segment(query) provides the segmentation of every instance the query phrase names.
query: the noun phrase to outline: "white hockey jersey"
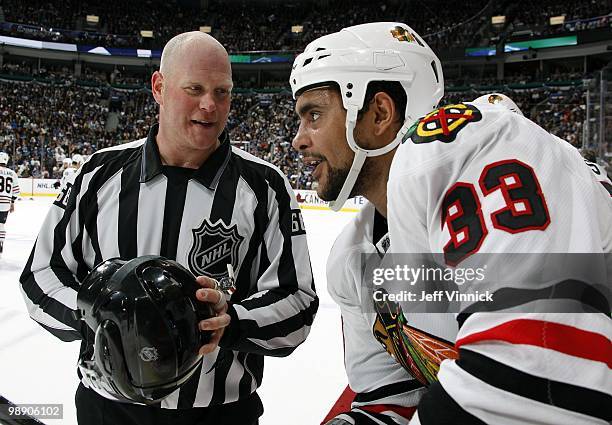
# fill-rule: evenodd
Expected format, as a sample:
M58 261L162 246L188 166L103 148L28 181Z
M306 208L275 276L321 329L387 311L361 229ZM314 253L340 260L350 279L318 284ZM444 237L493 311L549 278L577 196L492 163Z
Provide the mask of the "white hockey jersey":
M327 264L328 291L341 310L343 327L345 367L350 387L356 394L351 411L339 416L354 423L383 424L392 423L407 424L424 390L423 386L400 366L385 350L373 335L373 327L376 316L371 305L372 301L362 283L362 254L370 254L374 257L381 257L388 246L385 242L387 235L386 220L379 215L371 203L367 203L356 216L342 231L333 245ZM456 323L453 317L446 314L439 318L421 315L422 319L428 321L441 320L449 326L451 335L456 335ZM418 320L411 316L411 324L417 327L422 326ZM375 232L375 222L378 227Z
M575 149L568 149L556 138L528 119L495 107L456 104L433 111L413 126L406 141L399 147L392 164L388 186L388 213L391 250L397 253L438 253L448 267L469 264L475 253L608 253L612 252L612 200L601 184L595 184L594 176ZM459 318L461 326L456 341L460 359L443 361L438 376L439 382L430 386L410 424L442 424L451 423L507 425L530 424L545 425L608 424L612 417L612 346L610 340L612 329L609 310L601 313L496 313L476 312ZM530 273L539 273L541 264L526 263L517 265L516 272L528 281ZM607 273L608 286L612 270L609 255L596 272ZM506 257L498 254L498 262Z
M5 212L10 210L10 204L18 198L20 193L18 178L14 171L4 166L0 166L0 212Z
M69 167L63 171L62 176L60 183L62 188L66 186L67 183L73 184L76 177L76 172L78 171L71 167Z

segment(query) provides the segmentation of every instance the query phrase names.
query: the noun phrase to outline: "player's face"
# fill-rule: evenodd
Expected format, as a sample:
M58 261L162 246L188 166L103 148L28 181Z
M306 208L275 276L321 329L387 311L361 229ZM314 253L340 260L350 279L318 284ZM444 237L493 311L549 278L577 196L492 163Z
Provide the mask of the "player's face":
M163 88L161 92L160 107L160 124L164 129L164 135L180 148L187 150L215 150L218 139L226 124L230 109L232 84L231 69L226 57L206 50L194 49L182 55L173 62L171 71L166 75L160 75L156 78L161 78Z
M353 160L354 153L347 144L345 127L346 111L343 107L340 95L337 91L325 88L320 88L304 92L298 98L295 108L300 120L299 129L293 141L292 146L301 153L305 164L313 167L312 176L318 183L317 193L321 199L328 201L336 199L343 185Z

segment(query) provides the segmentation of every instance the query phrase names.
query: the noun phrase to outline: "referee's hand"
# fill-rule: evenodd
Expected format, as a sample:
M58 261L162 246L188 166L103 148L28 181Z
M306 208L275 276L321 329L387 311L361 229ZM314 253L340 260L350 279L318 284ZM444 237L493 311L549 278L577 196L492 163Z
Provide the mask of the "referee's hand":
M200 276L195 279L203 288L196 291L196 297L199 301L210 303L216 315L216 317L200 321L199 326L201 330L213 331L211 338L209 343L204 345L200 348L199 353L203 355L213 352L217 347L220 340L224 332L225 327L229 325L231 318L227 313L227 302L224 294L215 288L215 280L204 276Z

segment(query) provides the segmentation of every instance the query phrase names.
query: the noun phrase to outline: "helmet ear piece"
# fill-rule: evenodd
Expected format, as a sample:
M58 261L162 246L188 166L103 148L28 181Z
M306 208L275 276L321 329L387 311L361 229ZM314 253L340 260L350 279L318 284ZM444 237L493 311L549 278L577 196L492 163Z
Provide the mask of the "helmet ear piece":
M94 349L94 358L103 376L113 383L122 394L127 395L125 390L129 388L129 378L124 359L123 347L119 330L116 324L109 320L105 320L98 328L96 332L96 343Z
M79 364L79 369L89 377L90 384L95 388L101 389L111 393L117 398L127 400L134 399L131 389L129 373L128 373L123 354L124 351L118 326L110 320L104 320L97 328L95 334L95 343L91 360L80 359Z

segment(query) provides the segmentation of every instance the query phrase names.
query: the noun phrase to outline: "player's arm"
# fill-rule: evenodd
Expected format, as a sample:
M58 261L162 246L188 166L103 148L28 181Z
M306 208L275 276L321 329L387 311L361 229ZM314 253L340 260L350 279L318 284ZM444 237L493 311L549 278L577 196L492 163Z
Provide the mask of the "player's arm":
M84 262L79 241L82 236L83 224L79 218L82 197L81 190L82 179L78 178L73 185L65 186L50 208L20 278L22 293L31 318L57 337L65 341L70 341L82 338L85 323L74 318L73 313L76 309L77 292L81 281L87 274L88 269Z
M346 238L354 229L351 222L343 231L331 250L327 265L328 291L340 308L342 317L342 333L344 352L344 362L349 385L339 398L323 421L325 425L407 424L414 413L420 397L424 389L422 384L414 379L385 351L385 345L375 338L379 331L378 320L372 325L375 315L372 307L368 288L362 284L362 253L373 252L373 247L363 245L347 246ZM379 254L370 254L377 259Z
M258 249L260 269L257 273L256 291L251 291L252 295L238 303L230 303L227 312L232 318L220 342L220 347L246 352L252 352L266 355L283 356L290 354L307 337L318 306L318 298L315 291L305 231L299 206L287 179L280 172L270 168L267 178L269 184L267 196L267 223L262 233L261 245ZM238 274L237 288L251 285L249 271L245 270ZM250 268L251 264L244 263L244 267Z

